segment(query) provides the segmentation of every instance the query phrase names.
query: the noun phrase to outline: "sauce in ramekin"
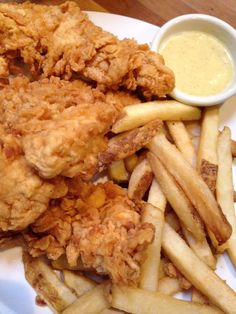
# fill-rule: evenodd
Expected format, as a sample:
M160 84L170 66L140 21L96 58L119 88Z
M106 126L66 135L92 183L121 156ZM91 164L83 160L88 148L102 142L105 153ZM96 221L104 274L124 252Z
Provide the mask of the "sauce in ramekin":
M222 42L211 34L199 31L184 31L173 35L163 42L160 48L160 52L164 57L166 64L174 71L176 79L176 87L187 94L195 96L207 96L214 95L226 89L232 81L234 75L233 64L230 55Z

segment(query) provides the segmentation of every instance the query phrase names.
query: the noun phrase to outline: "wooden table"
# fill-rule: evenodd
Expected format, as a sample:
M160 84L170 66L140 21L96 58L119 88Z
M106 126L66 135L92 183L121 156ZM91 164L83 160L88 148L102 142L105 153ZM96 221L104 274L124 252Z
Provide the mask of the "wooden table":
M80 6L82 10L87 10L107 12L134 17L154 24L159 26L161 25L170 19L179 15L191 13L200 13L209 14L220 18L226 21L236 28L236 0L75 0ZM57 4L65 1L63 0L39 0L33 2L42 3L52 3Z

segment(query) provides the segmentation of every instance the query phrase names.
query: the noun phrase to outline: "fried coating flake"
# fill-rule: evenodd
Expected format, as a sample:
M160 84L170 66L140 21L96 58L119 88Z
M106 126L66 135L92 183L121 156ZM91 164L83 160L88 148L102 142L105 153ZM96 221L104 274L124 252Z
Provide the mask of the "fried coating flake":
M57 259L61 256L66 253L68 261L71 266L75 266L78 259L81 260L84 266L89 269L94 268L99 274L108 274L114 282L119 283L136 282L139 276L140 264L144 250L153 238L154 230L151 224L141 222L141 203L135 203L128 198L126 191L111 182L95 185L91 183L74 182L70 187L69 195L60 201L56 201L31 227L31 230L24 234L31 255L34 256L45 254L51 259Z
M21 4L0 4L0 58L11 61L20 57L35 77L41 74L45 77L58 76L69 80L74 72L96 82L100 88L113 88L124 87L132 91L137 90L141 91L146 98L153 95L164 96L174 88L174 74L164 63L162 56L150 50L148 45L140 45L133 39L118 40L114 35L101 29L90 21L85 13L81 11L76 3L68 1L58 6L48 6L32 4L28 2ZM7 72L4 63L3 74Z
M126 101L124 94L120 93L105 95L99 91L78 80L70 82L61 80L57 78L44 79L36 82L30 82L26 77L18 77L11 82L11 85L6 87L0 91L0 110L1 114L0 121L4 127L12 133L20 137L25 158L29 165L38 171L41 177L48 178L52 178L61 175L71 177L79 175L84 179L88 179L92 177L96 171L98 160L98 154L106 150L107 146L107 139L105 135L110 129L117 117L122 107L122 102ZM118 100L122 97L121 101Z
M0 231L21 230L27 227L31 223L35 221L47 208L50 199L64 196L67 192L68 188L65 184L63 179L59 178L51 181L46 181L40 178L31 167L30 168L21 153L21 149L18 140L10 134L5 134L1 128L0 137L1 142L0 155L0 175L2 179L0 185Z

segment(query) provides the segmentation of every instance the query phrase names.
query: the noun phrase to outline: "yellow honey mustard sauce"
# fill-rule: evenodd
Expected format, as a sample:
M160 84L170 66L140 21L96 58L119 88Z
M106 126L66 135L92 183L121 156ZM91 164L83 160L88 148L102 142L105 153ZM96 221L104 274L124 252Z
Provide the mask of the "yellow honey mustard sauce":
M208 96L217 94L227 88L233 79L234 73L232 61L230 56L222 41L212 35L204 32L196 31L184 31L171 36L160 46L160 52L164 57L166 65L170 67L174 72L176 79L176 87L187 94L195 96Z

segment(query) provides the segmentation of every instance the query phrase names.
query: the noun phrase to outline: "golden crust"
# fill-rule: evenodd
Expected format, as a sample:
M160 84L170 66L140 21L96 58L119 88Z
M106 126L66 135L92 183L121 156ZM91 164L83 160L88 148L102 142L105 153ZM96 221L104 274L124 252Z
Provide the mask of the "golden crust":
M164 96L173 89L175 80L173 72L165 66L163 58L158 54L149 50L148 45L140 45L133 39L118 40L115 36L94 25L88 18L86 14L81 11L76 3L67 1L59 6L45 6L32 4L28 2L21 4L0 4L0 25L1 31L0 40L1 44L0 53L1 57L13 59L20 56L27 65L34 76L42 73L44 77L59 76L69 80L74 72L96 82L100 88L116 89L121 86L133 91L140 90L144 96L149 98L153 95ZM4 64L3 71L7 72Z
M114 282L121 283L136 282L139 276L139 267L142 257L142 253L148 244L152 241L154 233L152 225L147 223L142 223L140 214L141 204L136 204L127 198L126 191L111 182L96 185L77 182L73 181L71 186L69 195L53 205L31 226L31 232L26 232L24 236L28 246L30 254L37 256L45 254L51 259L57 259L61 256L66 253L68 261L71 266L76 266L78 259L81 260L85 268L94 269L101 274L108 274Z

